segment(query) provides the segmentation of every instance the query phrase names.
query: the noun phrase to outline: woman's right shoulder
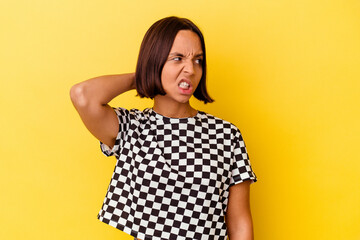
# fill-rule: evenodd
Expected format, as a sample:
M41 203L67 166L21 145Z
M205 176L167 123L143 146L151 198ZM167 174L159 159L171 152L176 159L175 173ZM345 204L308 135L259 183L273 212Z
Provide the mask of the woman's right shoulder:
M150 114L150 108L146 108L143 110L141 110L137 108L133 108L129 109L122 107L113 107L114 111L116 112L118 116L126 117L130 120L141 121L146 120L149 118Z

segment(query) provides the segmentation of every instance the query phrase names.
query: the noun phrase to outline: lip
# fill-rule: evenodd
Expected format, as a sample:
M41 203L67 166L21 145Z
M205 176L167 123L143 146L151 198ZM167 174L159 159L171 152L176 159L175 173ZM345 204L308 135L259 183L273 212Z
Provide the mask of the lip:
M181 94L189 95L192 94L193 88L193 86L190 80L184 78L182 79L178 82L178 87ZM182 81L183 83L183 81L189 84L189 89L183 89L179 87L179 85Z
M178 85L182 82L184 81L185 82L190 85L190 88L192 88L192 84L191 81L185 78L181 79L178 83Z

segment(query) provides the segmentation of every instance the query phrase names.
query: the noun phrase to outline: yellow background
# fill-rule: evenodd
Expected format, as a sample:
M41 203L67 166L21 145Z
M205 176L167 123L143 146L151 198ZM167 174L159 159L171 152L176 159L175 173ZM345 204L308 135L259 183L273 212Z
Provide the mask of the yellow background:
M106 193L116 158L107 158L100 152L99 143L85 128L70 101L69 90L76 83L98 75L134 72L140 43L146 31L156 20L173 14L192 19L203 31L207 45L208 61L208 89L216 103L205 105L192 99L195 107L232 122L239 127L244 137L258 182L251 186L251 204L254 223L255 239L262 240L344 239L349 240L360 239L360 153L359 99L360 57L360 2L356 0L284 0L198 1L190 0L178 1L60 0L29 0L9 1L1 0L0 58L1 150L0 181L1 193L0 239L132 239L127 235L101 222L96 217ZM142 109L151 105L151 101L137 98L133 90L113 100L110 105Z

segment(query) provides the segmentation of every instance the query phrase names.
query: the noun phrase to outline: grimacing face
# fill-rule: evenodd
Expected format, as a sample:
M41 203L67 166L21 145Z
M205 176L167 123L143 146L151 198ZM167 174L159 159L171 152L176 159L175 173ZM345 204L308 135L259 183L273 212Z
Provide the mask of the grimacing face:
M168 100L184 103L188 102L198 85L202 76L203 69L202 68L203 55L201 43L199 36L191 30L180 30L177 34L175 38L167 60L164 65L161 75L161 80L163 88L166 93L165 96L169 98Z

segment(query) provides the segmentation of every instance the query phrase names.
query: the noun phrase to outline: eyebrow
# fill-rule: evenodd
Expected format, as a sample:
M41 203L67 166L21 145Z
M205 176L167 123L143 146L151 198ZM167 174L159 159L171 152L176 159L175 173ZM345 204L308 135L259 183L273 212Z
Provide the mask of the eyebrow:
M169 56L177 56L184 57L184 55L180 53L176 52L172 52L174 53L170 53ZM195 57L199 57L205 55L203 53L199 53L195 55Z

